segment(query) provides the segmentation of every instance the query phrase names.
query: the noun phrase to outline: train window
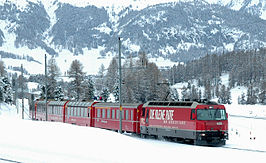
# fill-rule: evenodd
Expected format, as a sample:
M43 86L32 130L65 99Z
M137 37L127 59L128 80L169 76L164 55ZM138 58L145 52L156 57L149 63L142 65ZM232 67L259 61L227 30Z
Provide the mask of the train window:
M105 118L106 109L102 109L102 118Z
M97 118L100 118L100 113L101 115L100 111L102 110L98 109L97 110Z
M124 118L124 110L122 110L122 121Z
M72 106L71 109L71 116L74 116L74 110Z
M142 108L142 112L141 116L144 117L145 115L145 108Z
M87 117L85 116L89 117L87 111L89 109L85 108L84 109L84 117Z
M115 119L115 111L116 110L112 109L112 119Z
M131 110L131 119L133 122L133 110Z
M74 107L70 108L72 109L72 116L74 116L74 110L75 112Z
M71 113L73 117L74 115L74 107L71 107Z
M110 118L110 109L108 109L107 112L107 118Z
M126 110L126 118L124 119L128 120L129 116L129 112L130 111Z
M119 119L119 108L116 112L116 119Z
M77 111L77 116L80 116L80 108L78 106Z
M72 107L72 116L75 116L75 109L76 108Z

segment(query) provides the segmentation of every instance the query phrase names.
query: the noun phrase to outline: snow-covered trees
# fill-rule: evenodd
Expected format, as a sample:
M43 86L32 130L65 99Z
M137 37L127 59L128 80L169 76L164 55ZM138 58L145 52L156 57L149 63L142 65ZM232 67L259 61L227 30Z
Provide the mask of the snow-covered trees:
M248 98L247 103L263 103L265 96L265 87L263 90L262 86L266 76L266 63L265 65L266 57L266 48L262 48L246 51L235 51L219 55L211 54L213 55L207 55L201 58L185 63L180 63L177 65L173 66L170 70L166 71L167 77L173 84L183 82L188 82L193 80L197 80L199 87L204 87L204 98L215 98L220 97L218 90L221 90L221 86L220 77L223 72L229 74L229 81L227 90L237 86L243 86L247 88L252 84L255 92L254 94L250 89L249 93L251 97L245 96ZM257 97L257 100L252 100Z
M227 89L224 84L223 86L222 84L218 97L217 95L218 99L218 102L224 104L231 104L231 95L229 86Z
M92 80L91 77L88 76L87 77L85 72L83 72L83 66L80 61L76 60L75 59L72 63L68 72L68 76L71 80L70 84L69 82L68 93L68 98L78 101L83 100L89 101L87 100L93 100L94 96L94 85Z
M91 78L92 77L86 76L85 75L84 80L82 83L82 94L81 99L84 100L89 101L93 100L95 95L94 94L95 89L94 88L94 84Z
M5 69L4 62L2 61L0 61L0 76L2 77L6 75L6 70Z
M117 85L118 81L118 64L115 57L111 60L111 62L107 70L107 72L105 77L106 81L105 79L105 84L109 91L111 92L115 91L115 86Z
M0 102L2 102L11 103L13 100L13 93L10 82L9 81L7 77L0 77Z
M165 82L158 68L155 63L149 62L147 56L146 58L146 54L142 52L139 56L138 60L134 61L130 58L127 60L123 66L123 78L122 93L123 99L121 99L125 102L145 102L149 100L166 100L166 99L170 93L170 88L169 90L168 82Z
M1 60L0 62L0 102L2 102L11 103L13 100L13 91L11 85L7 76L7 73L5 69L4 63Z
M62 91L60 86L58 86L57 81L60 74L60 70L54 58L52 58L48 61L47 70L48 68L47 75L47 88L48 86L47 93L48 99L63 99Z
M71 64L70 69L68 71L68 75L71 80L72 78L72 81L70 83L69 91L69 96L76 99L76 100L80 100L81 98L80 96L82 92L82 82L84 81L85 73L83 71L83 66L81 62L77 60L74 60Z

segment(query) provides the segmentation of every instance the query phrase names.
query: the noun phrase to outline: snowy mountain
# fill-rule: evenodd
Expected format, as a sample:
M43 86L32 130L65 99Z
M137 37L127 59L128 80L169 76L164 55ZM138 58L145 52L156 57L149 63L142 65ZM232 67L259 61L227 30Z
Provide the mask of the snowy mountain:
M122 51L125 56L137 56L139 51L143 51L147 53L151 59L161 57L175 62L180 61L186 61L212 53L220 53L227 51L265 47L266 43L266 12L264 0L251 1L245 0L214 0L210 1L182 0L175 1L167 0L156 1L146 0L99 1L87 0L80 1L62 0L0 0L0 54L6 65L11 66L19 67L21 63L26 64L29 62L26 58L31 58L31 64L37 65L37 67L42 67L44 53L57 56L62 65L71 63L72 58L80 56L82 58L94 58L85 60L84 64L90 60L102 62L95 67L99 67L103 63L108 66L109 59L117 53L118 36L123 38L123 47ZM15 56L20 56L20 60L18 64L14 65L14 61L9 59L6 53ZM96 60L100 58L103 60Z

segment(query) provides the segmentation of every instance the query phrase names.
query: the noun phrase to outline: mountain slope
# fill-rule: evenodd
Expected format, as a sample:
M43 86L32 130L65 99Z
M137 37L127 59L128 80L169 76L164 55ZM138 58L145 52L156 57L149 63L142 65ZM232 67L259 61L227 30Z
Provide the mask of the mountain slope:
M28 55L38 62L44 54L54 55L64 58L67 54L78 55L93 55L95 52L103 57L108 56L114 56L117 52L117 39L119 35L123 40L123 55L128 56L137 56L139 51L143 51L147 53L149 57L154 58L162 57L174 61L186 61L212 53L220 53L227 51L265 47L266 43L266 20L261 19L265 12L265 2L262 0L253 1L241 0L216 0L209 2L204 1L182 0L174 2L168 0L162 1L168 3L161 3L158 1L139 1L139 0L116 2L118 1L97 1L87 0L81 1L59 0L49 0L45 1L33 0L16 0L12 1L6 0L0 0L0 49L2 52L13 53L17 55Z

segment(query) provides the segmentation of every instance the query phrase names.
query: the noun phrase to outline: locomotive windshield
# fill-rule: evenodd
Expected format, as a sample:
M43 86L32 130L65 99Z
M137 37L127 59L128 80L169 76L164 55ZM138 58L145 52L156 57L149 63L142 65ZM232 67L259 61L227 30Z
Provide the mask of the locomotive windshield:
M198 109L197 112L197 120L225 120L227 119L225 110L223 109Z

